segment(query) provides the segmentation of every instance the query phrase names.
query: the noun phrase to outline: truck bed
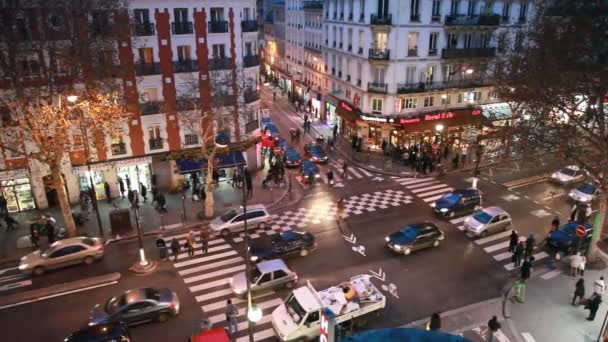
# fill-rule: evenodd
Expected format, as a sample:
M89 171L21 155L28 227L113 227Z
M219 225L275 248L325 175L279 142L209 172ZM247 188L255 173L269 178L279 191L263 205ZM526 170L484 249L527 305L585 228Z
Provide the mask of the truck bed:
M324 307L328 308L336 315L336 320L340 323L373 311L384 308L386 303L386 298L382 292L370 281L370 275L359 275L352 278L348 281L321 291L317 292ZM347 286L354 288L355 294L354 299L346 300L343 288Z

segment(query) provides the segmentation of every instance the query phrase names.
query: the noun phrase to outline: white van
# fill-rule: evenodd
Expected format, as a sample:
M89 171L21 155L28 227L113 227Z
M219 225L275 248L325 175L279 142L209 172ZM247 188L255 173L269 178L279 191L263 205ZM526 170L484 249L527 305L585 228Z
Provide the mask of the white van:
M247 220L248 228L253 228L255 227L264 229L270 220L270 215L264 205L252 205L247 207L246 213L245 214L242 206L237 209L233 208L210 222L209 226L212 231L220 233L223 237L226 237L232 233L238 231L243 231L245 227L244 226L245 219Z

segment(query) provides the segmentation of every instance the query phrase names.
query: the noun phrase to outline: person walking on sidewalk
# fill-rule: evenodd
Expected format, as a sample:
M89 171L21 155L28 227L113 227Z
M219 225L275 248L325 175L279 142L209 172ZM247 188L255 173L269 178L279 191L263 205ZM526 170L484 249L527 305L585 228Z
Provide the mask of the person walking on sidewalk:
M580 252L575 253L577 254L571 256L570 263L570 275L571 277L575 277L578 269L579 267L582 262L582 258Z
M140 187L141 189L141 194L143 198L143 202L145 203L147 199L147 187L142 183Z
M246 168L245 175L245 181L246 187L247 189L246 194L248 198L252 198L253 194L253 188L251 175Z
M587 261L586 256L582 255L581 258L581 262L578 268L578 271L580 276L584 276L584 274L586 263Z
M186 243L185 243L187 248L189 257L193 257L195 252L194 249L195 240L193 231L190 231L186 239Z
M122 178L120 177L118 177L119 188L121 195L122 199L123 198L125 197L124 192L125 194L125 186Z
M202 246L202 252L203 254L207 254L208 252L208 246L210 234L206 227L202 227L200 233L200 238Z
M600 294L594 293L589 299L587 304L585 305L585 309L587 309L591 312L589 312L589 317L587 317L588 322L589 321L593 321L597 312L602 301L601 296Z
M227 302L226 308L225 310L226 320L228 324L228 333L231 335L235 334L238 330L237 318L238 316L238 309L233 303L232 305L231 299L228 299Z
M106 180L104 183L104 190L108 204L112 202L110 186L108 182Z
M533 255L532 254L534 249L535 243L535 239L533 234L530 234L528 238L525 243L525 250L524 257L526 258L528 258Z
M276 90L273 90L273 101L277 102L276 101Z
M530 278L531 270L531 264L528 258L525 258L523 263L520 269L521 276L521 280L525 282L526 280Z
M337 207L336 220L338 224L340 224L343 218L344 210L344 197L341 197L337 202Z
M583 300L585 293L585 291L584 278L581 277L577 282L575 286L575 290L573 299L572 300L572 304L574 307L577 297L579 301L578 305L580 305L582 300Z
M518 268L521 264L521 260L524 249L524 247L523 242L520 241L515 248L515 249L512 256L512 261L514 262L514 266Z
M602 276L594 282L594 293L596 293L600 295L601 296L605 293L606 289L606 285L604 281L604 277Z
M513 253L519 241L519 237L516 231L514 230L512 230L510 237L508 252Z
M343 163L341 176L339 177L344 178L348 177L347 176L347 173L348 165L346 161L346 159Z
M172 253L174 257L174 261L177 261L179 253L180 247L179 243L176 238L173 238L170 246L171 250Z
M487 332L486 342L495 342L496 340L495 336L498 331L499 329L500 331L501 326L497 319L497 316L492 316L492 318L488 321L487 325L488 329Z

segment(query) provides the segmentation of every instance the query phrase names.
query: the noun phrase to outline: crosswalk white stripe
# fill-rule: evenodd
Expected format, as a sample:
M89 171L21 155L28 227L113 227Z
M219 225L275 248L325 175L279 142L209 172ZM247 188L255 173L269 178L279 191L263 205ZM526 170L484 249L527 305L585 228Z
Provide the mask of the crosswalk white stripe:
M546 252L543 251L533 255L536 261L540 260L549 256ZM503 266L510 271L514 269L515 267L513 262Z
M413 185L407 186L405 187L408 189L414 189L423 187L428 186L435 183L439 183L439 181L437 180L431 179L430 178L428 182L421 183L417 183Z
M468 217L470 216L468 215L466 215L464 216L453 219L452 219L449 221L453 224L457 224L463 222Z
M244 261L244 260L241 256L233 258L224 260L196 267L189 268L187 269L177 271L179 275L183 276L194 273L227 265L235 263Z
M513 254L513 253L506 251L508 252L504 252L497 255L493 255L493 258L498 261L501 261L510 258Z
M188 260L180 262L174 263L174 267L178 268L191 265L205 262L222 258L229 256L235 255L238 253L234 250L231 250L226 252L207 256Z
M438 195L426 198L425 201L426 202L431 202L431 201L433 202L439 199L444 196L444 194L440 194ZM431 205L430 203L429 205Z
M204 302L213 299L233 294L233 291L229 288L225 288L227 289L224 289L208 293L207 293L203 295L196 296L195 299L198 302Z
M525 342L536 342L535 340L530 333L526 332L522 332L524 333L521 333L522 337L524 338Z
M228 244L208 248L208 253L216 252L230 248L233 248ZM185 253L181 253L178 255L178 259L190 258L187 252ZM197 249L195 248L194 256L200 255L204 255L200 247Z
M230 278L232 277L227 277L218 280L201 284L195 286L189 287L190 291L194 293L195 292L223 285L229 284Z
M550 271L542 275L541 274L541 278L545 279L546 280L553 278L561 274L562 274L562 270L558 269L557 269Z
M284 302L281 298L275 298L264 302L260 302L256 303L256 306L261 309L265 309L274 307L278 306ZM213 325L226 320L226 313L222 313L208 318ZM238 309L238 316L245 315L247 308L243 307Z
M478 239L474 241L476 243L474 244L482 245L487 243L493 241L506 237L511 235L512 230L508 230L503 232L502 232L483 238ZM516 229L515 232L517 232Z
M221 300L223 301L219 301L205 305L201 307L204 312L210 312L216 310L221 309L226 307L226 300ZM236 297L232 298L231 297L232 304L236 305L242 303L247 302L247 298L243 298ZM275 294L274 290L269 292L266 292L254 295L252 299L256 299L264 297L270 295Z
M254 341L258 341L266 339L275 336L274 330L271 328L269 328L255 333L254 332L253 337ZM249 337L247 336L243 336L238 338L237 338L236 342L245 342L249 341Z
M348 171L358 178L363 178L363 176L356 171L354 167L350 167L352 168L348 168Z
M457 227L460 231L464 231L465 230L464 225L458 225Z
M424 197L438 194L442 194L453 190L453 188L449 187L446 188L444 188L428 192L417 194L415 194L419 197L424 198L422 199L426 202L431 201Z
M415 189L410 189L412 193L416 194L417 193L439 188L445 187L448 185L442 184L437 184L431 186L423 187Z
M217 271L206 273L201 274L193 277L184 278L184 281L186 284L198 281L215 277L225 275L233 275L241 271L245 270L246 266L244 265L239 265L229 268L225 268Z
M402 185L406 185L419 183L424 182L426 182L430 180L435 180L432 178L410 178L403 181L397 181Z
M241 331L247 329L248 329L249 325L248 319L238 323L237 326L237 331ZM263 316L261 320L258 322L256 322L256 325L260 325L271 322L272 316L273 315L265 315L267 316ZM254 340L255 342L255 337Z
M371 173L366 170L362 168L358 168L358 170L364 174L364 175L369 177L374 176Z
M488 247L485 247L484 250L485 251L489 253L508 247L510 242L509 240L496 244L492 245ZM526 238L524 237L520 237L520 241L525 242Z

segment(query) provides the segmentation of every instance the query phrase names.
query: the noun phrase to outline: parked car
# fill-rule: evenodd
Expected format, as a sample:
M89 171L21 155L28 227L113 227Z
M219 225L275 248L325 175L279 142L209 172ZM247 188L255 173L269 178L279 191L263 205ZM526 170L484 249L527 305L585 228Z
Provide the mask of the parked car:
M503 209L499 207L490 207L477 211L472 215L466 218L464 222L464 227L466 231L474 236L480 237L485 237L485 236L510 229L512 223L510 215Z
M45 250L35 251L24 256L20 259L19 270L23 273L28 274L41 275L48 270L61 268L82 263L89 265L96 260L103 258L104 254L104 245L101 239L84 237L75 237L61 240L54 242L50 247Z
M586 250L590 244L593 232L593 227L587 223L582 224L577 222L570 222L549 233L546 239L548 248L553 249L553 252L557 251L569 254L574 254L578 249L580 239L580 246L582 250ZM580 224L585 228L585 236L580 238L576 234L576 229Z
M274 259L272 260L264 261L257 264L255 266L251 271L250 282L250 291L256 291L281 287L291 288L297 283L298 277L295 272L291 271L281 259ZM230 285L232 290L236 295L241 296L247 294L246 275L244 271L233 276L230 280Z
M600 191L597 185L591 182L585 182L576 188L571 190L569 193L569 198L576 202L584 203L586 204L591 202L596 199L600 192Z
M433 222L423 222L405 226L398 231L386 237L385 238L388 248L397 253L407 255L414 251L430 247L438 247L444 238L443 232Z
M102 305L98 304L91 310L91 314L89 320L89 325L96 325L119 320L130 326L153 321L164 322L178 314L180 309L180 303L177 294L169 288L141 288L129 290L113 298L111 298Z
M482 197L481 192L477 189L469 188L471 189L457 189L444 195L435 202L431 204L435 213L440 216L451 217L460 216L472 213L477 210L481 209L482 205Z
M250 260L253 262L257 262L263 260L278 258L285 256L295 255L306 256L313 250L316 248L315 238L311 233L295 231L291 230L270 236L270 241L262 239L257 239L252 245L250 252Z
M290 168L294 167L298 167L302 164L302 160L300 155L294 147L289 147L285 150L286 160L286 167Z
M563 185L581 181L585 178L586 172L575 165L570 165L563 168L553 173L550 178L552 182L558 183Z
M304 146L304 150L307 156L311 157L311 160L316 163L326 163L328 162L328 158L326 154L321 146L315 143L311 143Z
M114 321L85 327L73 333L64 339L64 342L127 342L131 341L131 337L127 328L126 324L120 321Z
M242 207L235 209L231 209L220 216L211 221L209 225L210 229L215 232L219 232L222 236L226 237L232 232L244 230L244 221L246 217L249 226L252 227L264 228L270 220L270 215L264 205L259 204L257 205L253 205L247 206L247 211L245 214Z

